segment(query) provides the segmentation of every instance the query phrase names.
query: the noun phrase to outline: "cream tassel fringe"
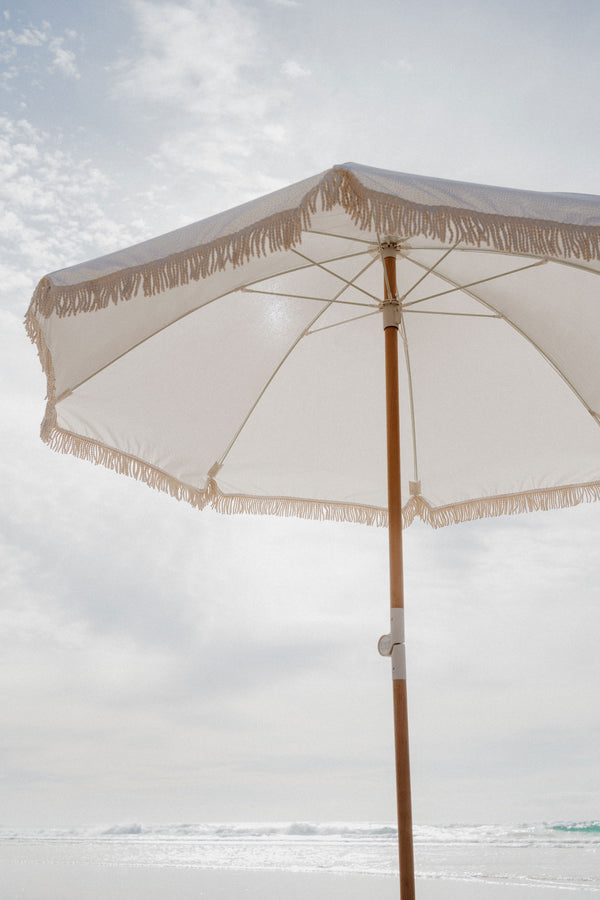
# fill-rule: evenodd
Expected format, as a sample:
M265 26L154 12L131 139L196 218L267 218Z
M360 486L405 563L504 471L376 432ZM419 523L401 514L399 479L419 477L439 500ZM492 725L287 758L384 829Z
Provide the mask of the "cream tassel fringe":
M431 507L423 497L414 497L403 507L403 524L405 528L412 523L417 516L434 528L481 519L532 512L562 509L575 506L585 502L600 501L600 481L586 484L565 486L476 499L438 508Z
M41 437L55 451L67 453L140 481L198 509L211 508L219 513L230 515L238 514L267 515L380 526L387 526L388 519L387 510L379 507L288 497L265 497L223 493L213 479L209 479L204 491L183 483L157 468L139 459L96 442L65 431L57 426L55 410L50 401L42 424ZM403 526L408 527L417 516L433 528L437 528L483 518L571 507L582 503L600 500L600 482L538 490L517 494L482 498L438 508L431 507L423 497L412 497L403 507Z
M153 262L71 286L54 286L49 278L42 279L35 290L26 318L26 324L31 336L34 317L56 314L60 317L102 309L110 304L128 300L141 290L146 297L204 278L229 266L238 267L251 258L289 249L300 242L303 230L310 228L311 218L319 209L327 211L340 206L359 227L383 234L419 235L452 243L460 242L475 247L486 246L502 252L512 252L559 258L566 257L587 260L600 259L600 227L589 227L523 218L510 218L449 207L419 205L365 188L351 172L340 167L327 171L321 182L306 195L298 207L267 218L239 232Z

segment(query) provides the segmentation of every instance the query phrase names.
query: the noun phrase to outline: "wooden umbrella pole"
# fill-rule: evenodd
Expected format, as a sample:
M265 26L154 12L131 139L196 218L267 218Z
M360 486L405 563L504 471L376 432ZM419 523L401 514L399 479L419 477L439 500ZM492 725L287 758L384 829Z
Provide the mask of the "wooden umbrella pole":
M393 694L396 772L398 836L401 900L415 900L415 890L412 817L406 678L404 655L403 613L404 605L400 444L398 361L398 320L388 315L384 319L386 386L387 449L390 592L392 626L391 644L399 637L403 643L395 645L392 653L393 667ZM396 277L396 248L384 250L385 279L384 294L386 301L396 301L397 294ZM399 630L394 625L395 619L402 623Z

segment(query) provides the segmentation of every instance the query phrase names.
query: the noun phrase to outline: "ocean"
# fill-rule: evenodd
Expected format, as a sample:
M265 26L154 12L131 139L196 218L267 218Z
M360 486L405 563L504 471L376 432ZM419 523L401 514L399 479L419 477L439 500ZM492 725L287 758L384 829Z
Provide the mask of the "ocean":
M131 900L154 898L261 896L268 900L281 896L331 897L335 896L396 897L396 830L392 825L363 823L258 823L154 825L138 823L67 829L0 829L0 874L4 886L1 896L7 900L79 900L127 897ZM541 824L417 826L415 830L415 865L420 887L417 896L521 897L552 898L558 891L566 900L600 893L600 821L575 823L558 822Z

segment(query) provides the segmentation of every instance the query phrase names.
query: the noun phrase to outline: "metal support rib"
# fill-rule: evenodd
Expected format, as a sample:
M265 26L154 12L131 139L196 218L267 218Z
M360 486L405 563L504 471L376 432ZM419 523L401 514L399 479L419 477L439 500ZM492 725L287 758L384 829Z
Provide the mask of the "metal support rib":
M402 313L398 329L402 339L407 373L410 409L412 438L413 458L413 483L418 484L420 479L419 475L417 445L416 422L415 415L413 383L407 334L405 319Z

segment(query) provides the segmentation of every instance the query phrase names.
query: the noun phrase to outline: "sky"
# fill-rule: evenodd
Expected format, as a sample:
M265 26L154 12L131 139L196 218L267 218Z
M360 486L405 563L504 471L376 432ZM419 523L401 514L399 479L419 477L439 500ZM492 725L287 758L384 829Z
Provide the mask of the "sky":
M0 436L0 708L0 825L36 827L139 822L268 821L395 821L390 665L376 654L377 639L388 629L387 533L385 529L259 517L224 517L192 509L133 481L49 450L39 439L46 383L21 323L34 287L43 275L200 219L348 160L417 174L539 190L600 194L600 55L600 5L594 0L443 0L324 3L320 0L106 0L101 4L21 2L0 8L0 361L2 430ZM600 504L567 510L482 521L433 531L417 521L405 535L407 645L414 816L416 823L576 821L599 818L600 646Z

